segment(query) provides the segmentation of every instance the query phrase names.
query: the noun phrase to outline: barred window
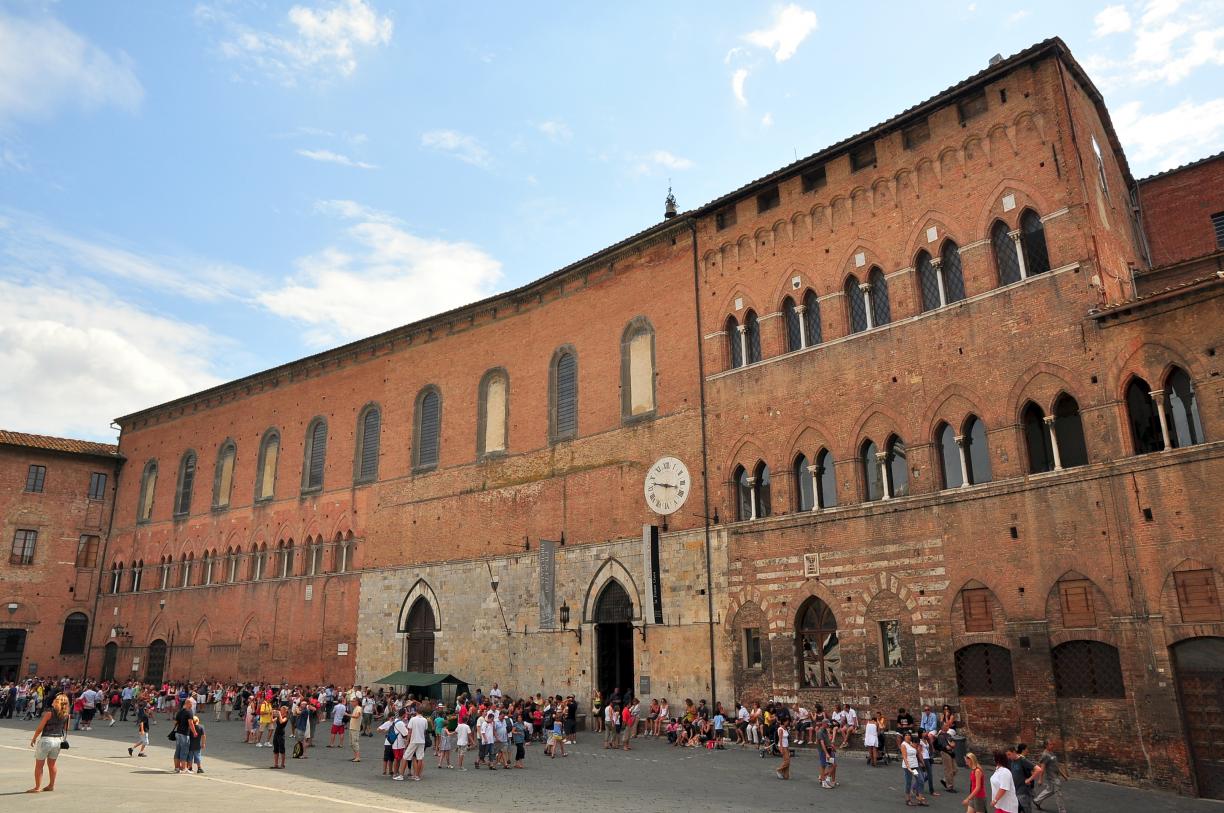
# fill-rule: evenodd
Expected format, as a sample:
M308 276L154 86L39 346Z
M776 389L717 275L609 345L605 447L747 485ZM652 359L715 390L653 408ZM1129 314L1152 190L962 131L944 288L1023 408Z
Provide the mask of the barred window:
M873 267L868 275L873 321L873 326L878 327L891 322L891 316L888 286L884 272L878 267Z
M806 600L798 612L796 626L796 650L801 686L809 688L835 688L840 686L840 644L836 617L826 603L814 596Z
M786 329L786 348L788 352L800 349L804 346L803 341L800 315L792 298L788 296L783 299L782 308Z
M819 300L814 291L808 290L803 297L805 337L807 346L813 346L821 343L822 335Z
M762 667L762 652L760 628L743 628L744 642L744 667L750 669L758 669Z
M552 412L550 421L553 441L570 440L578 434L578 370L576 353L567 347L555 352L550 372L551 385L550 390Z
M46 467L42 465L35 465L31 464L28 469L25 487L25 492L38 493L43 492L46 472Z
M309 426L306 435L302 491L313 491L323 489L327 440L327 423L322 417L314 419Z
M944 283L946 304L957 302L966 298L959 246L953 240L946 240L941 249L941 265L940 270Z
M1010 231L1007 225L1001 221L996 221L992 227L990 232L997 273L1000 286L1006 285L1020 281L1020 267L1015 242L1010 235Z
M746 363L750 364L758 362L762 359L761 341L758 317L752 309L745 314L744 322L747 354Z
M107 479L107 474L98 472L94 472L90 474L88 498L92 500L101 500L105 498L105 494Z
M734 316L729 316L726 321L724 328L728 343L730 366L731 369L742 367L744 363L744 357L738 321Z
M88 618L84 613L76 612L69 615L65 620L63 626L60 651L60 655L77 655L84 654L86 645L86 638L88 627Z
M915 263L919 280L923 311L929 311L941 307L944 303L944 297L938 272L933 263L930 254L924 250L919 253Z
M1176 449L1204 442L1205 438L1197 404L1197 400L1192 382L1187 373L1180 368L1174 367L1166 378L1165 387L1166 410L1170 424L1170 438Z
M196 465L196 454L192 451L188 451L182 457L179 468L176 492L174 513L176 517L186 516L190 512Z
M360 414L357 421L356 443L355 482L362 483L373 481L377 477L380 442L381 416L379 408L375 405L367 405Z
M955 651L955 665L958 693L962 697L985 696L1015 696L1015 688L1010 651L998 645L981 643L970 645Z
M38 534L36 530L18 529L14 534L9 563L15 565L29 565L33 563Z
M1021 243L1024 254L1026 274L1032 276L1050 271L1050 265L1042 220L1033 210L1027 209L1020 217Z
M847 301L848 319L850 333L855 333L867 330L867 319L866 302L858 278L851 274L847 279L844 286L844 293Z
M1052 669L1055 681L1056 695L1061 698L1122 698L1126 696L1118 649L1102 642L1087 640L1072 640L1059 645L1052 650Z

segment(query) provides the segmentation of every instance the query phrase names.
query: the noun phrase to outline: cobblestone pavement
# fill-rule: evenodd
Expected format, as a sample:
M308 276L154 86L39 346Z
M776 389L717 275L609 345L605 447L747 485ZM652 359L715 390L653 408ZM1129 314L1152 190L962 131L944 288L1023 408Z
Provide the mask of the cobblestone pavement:
M427 756L423 782L393 782L381 776L381 738L362 738L363 762L350 764L348 749L327 749L324 742L309 751L308 761L288 759L288 770L270 770L271 749L242 744L240 724L210 721L203 776L173 775L165 721L153 727L148 759L129 758L125 748L136 735L133 723L71 734L72 749L62 755L56 792L25 797L24 790L32 785L33 752L28 745L33 722L0 720L0 810L46 809L61 813L181 809L193 811L309 811L330 809L498 813L506 811L603 813L607 811L796 811L822 808L848 812L904 809L901 769L895 765L871 770L858 752L844 755L837 789L828 792L816 786L817 760L809 750L795 758L791 782L778 781L773 774L777 759L761 759L752 751L675 750L660 742L638 739L630 752L602 750L591 733L583 736L568 758L549 760L539 744L528 747L525 770L438 770L431 755ZM1221 811L1219 803L1086 781L1073 781L1064 787L1070 813ZM931 810L960 813L962 794L943 794L931 800Z

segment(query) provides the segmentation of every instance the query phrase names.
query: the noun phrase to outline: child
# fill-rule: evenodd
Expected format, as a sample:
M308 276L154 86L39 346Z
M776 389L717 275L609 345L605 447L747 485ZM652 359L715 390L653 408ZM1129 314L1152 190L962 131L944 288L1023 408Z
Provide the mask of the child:
M451 762L452 736L447 729L447 720L440 712L435 721L435 742L437 746L438 762L438 767L454 768Z
M206 738L205 729L197 715L194 719L196 732L196 736L191 736L189 745L188 772L192 772L194 764L194 773L202 775L204 773L202 769L201 758L202 753L206 745Z
M135 749L139 747L139 753L135 755L141 757L146 757L146 749L149 743L149 737L148 728L149 724L148 707L145 701L141 700L137 702L137 717L138 739L128 750L129 756L133 756Z
M564 728L562 720L558 717L555 717L553 723L552 741L549 747L551 750L549 753L550 758L555 758L557 749L560 749L560 755L564 757L568 755L564 748Z
M455 741L458 759L458 766L461 771L466 771L464 764L465 755L470 743L471 733L471 728L466 721L461 721L456 724L455 735Z

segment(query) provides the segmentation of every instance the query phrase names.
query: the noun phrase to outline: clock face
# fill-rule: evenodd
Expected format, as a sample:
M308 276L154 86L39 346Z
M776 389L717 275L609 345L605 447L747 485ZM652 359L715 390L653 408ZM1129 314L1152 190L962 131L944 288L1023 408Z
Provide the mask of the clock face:
M663 457L654 463L647 472L644 485L644 492L647 505L654 512L661 515L671 515L682 507L691 489L691 478L688 470L681 460L673 457Z

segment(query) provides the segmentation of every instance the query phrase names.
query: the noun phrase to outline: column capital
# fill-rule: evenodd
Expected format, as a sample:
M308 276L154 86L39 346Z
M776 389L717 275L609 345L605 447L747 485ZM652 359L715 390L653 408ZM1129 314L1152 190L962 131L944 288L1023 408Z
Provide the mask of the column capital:
M932 267L937 270L941 268L942 262L942 258L937 256L932 256L929 261Z
M1046 426L1052 427L1057 417L1053 415L1048 415L1043 417L1043 421Z
M806 306L800 303L795 305L794 308L795 312L802 315L806 310Z
M858 287L862 292L866 293L870 292L872 288L872 284L869 282L861 282Z
M962 448L966 446L968 442L968 437L961 435L954 436L954 440L957 446Z
M815 464L810 464L805 467L808 473L815 477L822 467Z
M879 451L875 454L877 462L882 464L886 462L889 454L885 451Z
M741 325L737 325L737 330L740 335L744 335L747 330L747 326L743 324L739 324Z
M1008 232L1009 237L1014 240L1019 240L1021 236L1021 229L1017 229Z
M1157 389L1149 392L1149 396L1154 400L1159 400L1164 396L1165 392L1163 389Z
M757 480L756 476L750 476L745 479L747 483L750 487L756 484Z

